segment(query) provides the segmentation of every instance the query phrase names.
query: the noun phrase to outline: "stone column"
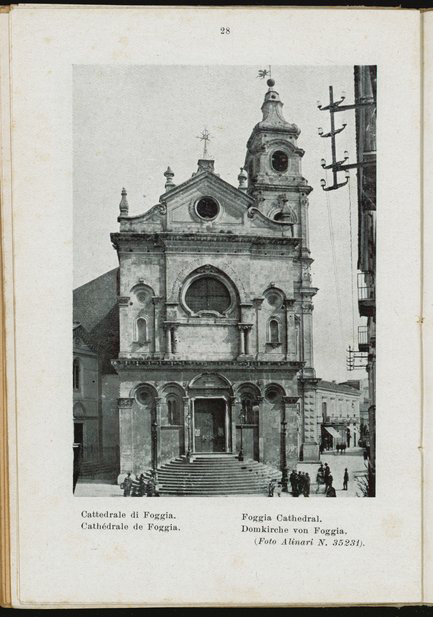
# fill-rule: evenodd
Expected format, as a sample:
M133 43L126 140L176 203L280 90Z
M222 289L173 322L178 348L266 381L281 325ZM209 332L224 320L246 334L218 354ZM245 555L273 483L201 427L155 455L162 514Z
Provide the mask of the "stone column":
M249 355L249 333L253 325L242 323L237 325L240 331L240 355Z
M182 397L183 405L184 429L184 448L185 454L192 450L191 443L190 435L191 425L191 418L189 406L189 397Z
M172 354L176 354L178 350L178 343L177 334L178 324L172 324L170 329L171 345L171 352Z
M298 403L299 397L283 397L283 416L285 424L285 437L284 441L285 449L285 458L288 471L294 467L298 461Z
M169 357L177 353L177 342L178 344L176 333L179 324L165 321L164 324L164 328L166 336L166 353Z
M153 465L154 470L159 466L160 462L161 440L161 398L157 397L154 400L154 411L152 421L152 443Z
M190 416L190 450L193 454L195 451L195 434L194 436L195 428L194 416L195 408L195 401L196 400L192 399L190 405L191 405Z
M160 310L162 298L158 296L152 296L153 310L153 328L154 332L153 341L153 354L158 355L160 351L160 333L159 328Z
M245 340L243 330L243 326L240 324L238 324L239 331L240 335L240 355L245 355Z
M120 467L120 473L133 472L133 427L132 408L134 400L133 398L118 398L119 422Z
M226 398L225 403L225 422L224 426L225 430L225 442L224 446L225 448L225 452L229 452L230 450L230 432L229 411L229 402Z
M231 434L232 442L232 452L238 454L236 447L237 429L237 425L240 421L241 405L241 401L235 397L230 397L231 407L231 416L232 436Z

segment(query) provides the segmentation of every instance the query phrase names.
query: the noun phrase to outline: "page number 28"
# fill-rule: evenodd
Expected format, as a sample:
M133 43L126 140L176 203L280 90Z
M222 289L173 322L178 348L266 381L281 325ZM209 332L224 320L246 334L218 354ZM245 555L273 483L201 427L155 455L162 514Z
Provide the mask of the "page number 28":
M229 35L230 33L230 27L220 27L220 34L223 35Z

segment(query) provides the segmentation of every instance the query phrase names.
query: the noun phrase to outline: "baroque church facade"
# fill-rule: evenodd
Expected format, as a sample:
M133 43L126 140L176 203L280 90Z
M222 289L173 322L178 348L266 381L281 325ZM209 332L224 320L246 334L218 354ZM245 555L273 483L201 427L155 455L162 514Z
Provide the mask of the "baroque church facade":
M130 216L126 190L122 190L118 231L110 235L118 256L117 301L112 318L113 327L118 328L118 348L101 380L104 403L118 419L119 472L142 472L183 456L239 454L286 472L300 460L314 461L319 459L319 439L316 415L316 380L313 359L312 299L317 291L311 282L308 228L308 196L312 189L300 171L304 151L296 144L301 130L285 120L275 82L270 78L262 107L263 118L253 129L247 144L245 161L235 188L217 175L213 160L201 158L193 176L176 186L170 167L165 173L165 191L156 205L142 215Z

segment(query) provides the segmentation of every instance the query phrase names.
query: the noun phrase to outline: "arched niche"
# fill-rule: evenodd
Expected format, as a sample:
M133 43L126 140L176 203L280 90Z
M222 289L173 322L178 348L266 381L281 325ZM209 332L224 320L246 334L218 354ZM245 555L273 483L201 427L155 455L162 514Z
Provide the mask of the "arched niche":
M200 270L219 273L225 277L228 282L235 288L239 297L239 301L243 303L248 301L248 296L241 277L239 274L228 261L218 262L218 266L204 262L203 258L199 258L189 263L178 273L172 284L168 301L172 303L177 303L187 280L192 275L196 273Z
M161 425L172 426L183 426L184 424L183 398L185 397L185 391L183 387L176 383L172 382L165 385L161 393L162 404L161 405Z

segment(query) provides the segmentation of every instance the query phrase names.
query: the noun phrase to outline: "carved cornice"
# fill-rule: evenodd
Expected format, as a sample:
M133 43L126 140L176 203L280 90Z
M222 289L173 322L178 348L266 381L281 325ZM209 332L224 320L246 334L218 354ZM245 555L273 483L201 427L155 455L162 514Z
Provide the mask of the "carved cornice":
M303 366L305 362L284 360L280 361L270 360L220 360L208 361L172 359L131 358L119 358L111 361L112 365L118 370L137 369L141 369L144 367L157 369L163 367L179 367L206 370L212 370L216 368L236 369L253 368L279 368L284 370L299 371Z
M118 302L119 306L127 306L129 302L130 298L129 296L118 296Z
M123 409L130 408L131 408L135 399L133 398L118 398L118 407Z
M300 239L295 237L281 236L280 237L261 235L236 235L232 233L222 233L162 232L156 233L120 232L111 234L111 239L114 246L119 249L119 243L128 243L132 241L150 241L154 243L154 246L166 246L166 241L202 243L236 243L257 244L286 245L298 246Z
M289 405L293 405L297 404L300 398L299 396L297 397L283 396L283 402Z
M254 324L243 323L239 323L238 326L239 330L244 330L248 331L248 330L252 329L253 325Z

